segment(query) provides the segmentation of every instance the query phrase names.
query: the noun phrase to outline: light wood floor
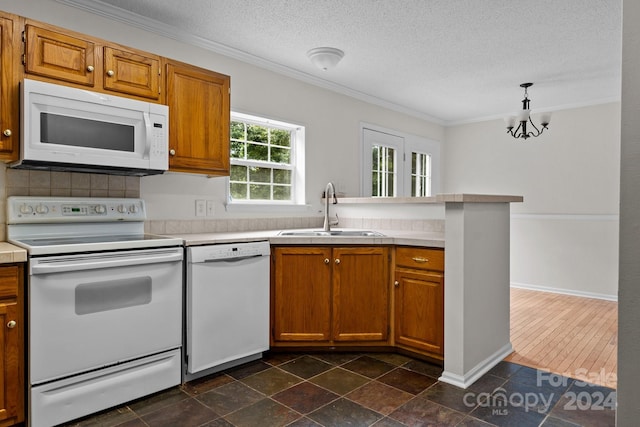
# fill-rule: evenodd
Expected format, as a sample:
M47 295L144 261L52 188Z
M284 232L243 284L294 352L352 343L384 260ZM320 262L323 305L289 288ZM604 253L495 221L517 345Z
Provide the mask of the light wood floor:
M618 307L617 302L537 291L511 288L511 341L515 352L508 356L505 360L613 388L617 386L617 328Z

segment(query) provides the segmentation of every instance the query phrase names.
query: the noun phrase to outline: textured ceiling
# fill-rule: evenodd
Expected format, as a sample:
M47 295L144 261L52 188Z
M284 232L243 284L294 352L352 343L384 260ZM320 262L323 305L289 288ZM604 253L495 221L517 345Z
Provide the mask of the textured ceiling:
M616 100L620 98L621 38L622 0L187 0L57 0L64 3L151 30L323 86L445 124L452 124L507 115L520 108L523 91L518 85L523 82L535 82L529 92L532 110L536 112ZM346 55L336 68L325 71L315 68L306 57L307 50L321 46L341 48Z

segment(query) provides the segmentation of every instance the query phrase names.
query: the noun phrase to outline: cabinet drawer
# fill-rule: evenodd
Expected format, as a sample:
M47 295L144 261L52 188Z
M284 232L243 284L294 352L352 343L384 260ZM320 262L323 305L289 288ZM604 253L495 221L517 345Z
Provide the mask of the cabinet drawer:
M20 274L18 266L0 266L0 298L15 297L18 293L19 280Z
M415 247L396 247L396 266L417 269L441 271L444 271L444 249L431 249Z

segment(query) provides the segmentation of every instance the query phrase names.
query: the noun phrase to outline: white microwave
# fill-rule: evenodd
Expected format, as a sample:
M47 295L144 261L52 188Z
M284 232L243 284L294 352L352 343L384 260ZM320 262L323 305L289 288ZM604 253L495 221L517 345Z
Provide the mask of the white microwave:
M28 79L24 79L21 88L21 139L20 160L10 166L20 168L105 173L140 176L164 173L168 168L168 106Z

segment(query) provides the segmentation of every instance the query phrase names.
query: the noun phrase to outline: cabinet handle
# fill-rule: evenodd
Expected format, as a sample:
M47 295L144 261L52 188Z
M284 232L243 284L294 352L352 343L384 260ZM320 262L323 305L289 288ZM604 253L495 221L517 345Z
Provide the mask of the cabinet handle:
M87 67L87 71L89 72L93 72L95 70L94 66L90 65Z
M17 324L18 323L14 320L12 320L8 322L7 325L8 328L11 329L15 328L15 327Z
M413 257L412 260L418 263L425 263L429 262L429 259L422 257Z
M111 77L115 75L113 74L115 74L113 70L109 70L106 72L107 76Z
M340 259L335 259L335 264L340 264L341 260L340 262Z
M394 284L395 287L399 287L399 283L400 285L399 281L395 281Z
M176 152L175 149L170 149L169 152L170 155L173 156L177 153Z
M330 262L331 261L327 258L325 258L324 261L325 264L329 264Z
M3 135L7 137L10 137L12 135L12 131L10 129L6 129L3 131Z

